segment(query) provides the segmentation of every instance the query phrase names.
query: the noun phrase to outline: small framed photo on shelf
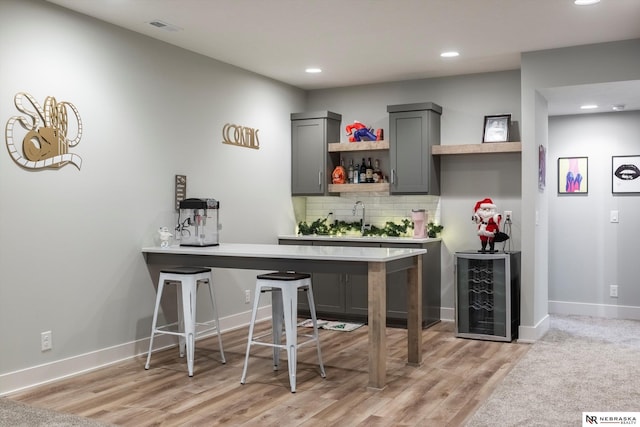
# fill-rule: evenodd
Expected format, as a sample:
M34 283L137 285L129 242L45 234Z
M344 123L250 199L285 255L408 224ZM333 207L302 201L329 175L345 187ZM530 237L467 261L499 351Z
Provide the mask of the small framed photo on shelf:
M633 155L631 156L612 156L612 194L625 194L640 193L640 155Z
M588 194L588 157L562 157L558 159L558 194Z
M511 114L505 114L501 115L495 115L485 116L484 123L483 142L505 142L509 141L509 131L511 123Z

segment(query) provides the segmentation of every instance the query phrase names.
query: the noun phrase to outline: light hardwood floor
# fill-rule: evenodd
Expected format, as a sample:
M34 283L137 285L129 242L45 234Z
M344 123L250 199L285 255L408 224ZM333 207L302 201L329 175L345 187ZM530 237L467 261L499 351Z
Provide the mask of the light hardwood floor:
M453 322L443 322L423 331L423 364L419 367L406 366L406 329L387 328L388 359L386 389L379 391L367 391L367 326L348 332L321 330L321 343L327 376L325 380L319 376L315 346L299 349L297 393L290 393L285 353L280 371L272 371L271 348L253 346L246 385L240 385L248 328L222 333L227 365L221 364L216 339L210 337L197 342L194 377L188 378L185 359L179 359L176 348L153 353L150 370L143 370L146 356L8 396L12 399L35 406L78 415L121 426L342 426L461 426L529 349L527 344L490 342L455 338Z

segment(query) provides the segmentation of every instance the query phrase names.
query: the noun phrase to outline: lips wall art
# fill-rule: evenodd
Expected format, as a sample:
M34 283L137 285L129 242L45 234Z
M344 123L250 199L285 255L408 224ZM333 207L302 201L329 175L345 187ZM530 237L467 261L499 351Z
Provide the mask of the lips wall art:
M612 156L612 193L640 193L640 155L635 156Z

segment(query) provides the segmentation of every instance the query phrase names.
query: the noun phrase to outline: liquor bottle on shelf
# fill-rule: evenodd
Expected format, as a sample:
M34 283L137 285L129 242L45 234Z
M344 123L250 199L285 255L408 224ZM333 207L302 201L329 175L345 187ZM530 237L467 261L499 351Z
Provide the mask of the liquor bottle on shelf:
M354 168L353 159L350 159L350 162L348 168L348 183L354 183Z
M366 169L366 182L368 183L372 183L374 182L373 177L373 168L371 160L371 158L369 157L367 162Z
M383 176L379 163L379 159L375 159L373 171L373 181L374 183L383 182Z
M360 183L359 176L359 164L356 163L356 164L353 171L353 183L356 184Z
M362 158L362 163L360 164L359 175L359 183L365 183L367 182L366 177L366 167L365 160L366 159Z

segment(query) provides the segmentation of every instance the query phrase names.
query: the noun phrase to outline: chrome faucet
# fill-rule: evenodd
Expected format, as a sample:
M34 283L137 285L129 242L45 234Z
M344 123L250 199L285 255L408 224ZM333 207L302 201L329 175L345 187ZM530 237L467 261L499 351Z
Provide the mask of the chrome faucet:
M365 206L363 202L361 201L356 201L353 208L353 215L355 216L357 212L357 209L358 205L361 205L362 207L361 230L361 233L363 236L366 228L365 221Z

